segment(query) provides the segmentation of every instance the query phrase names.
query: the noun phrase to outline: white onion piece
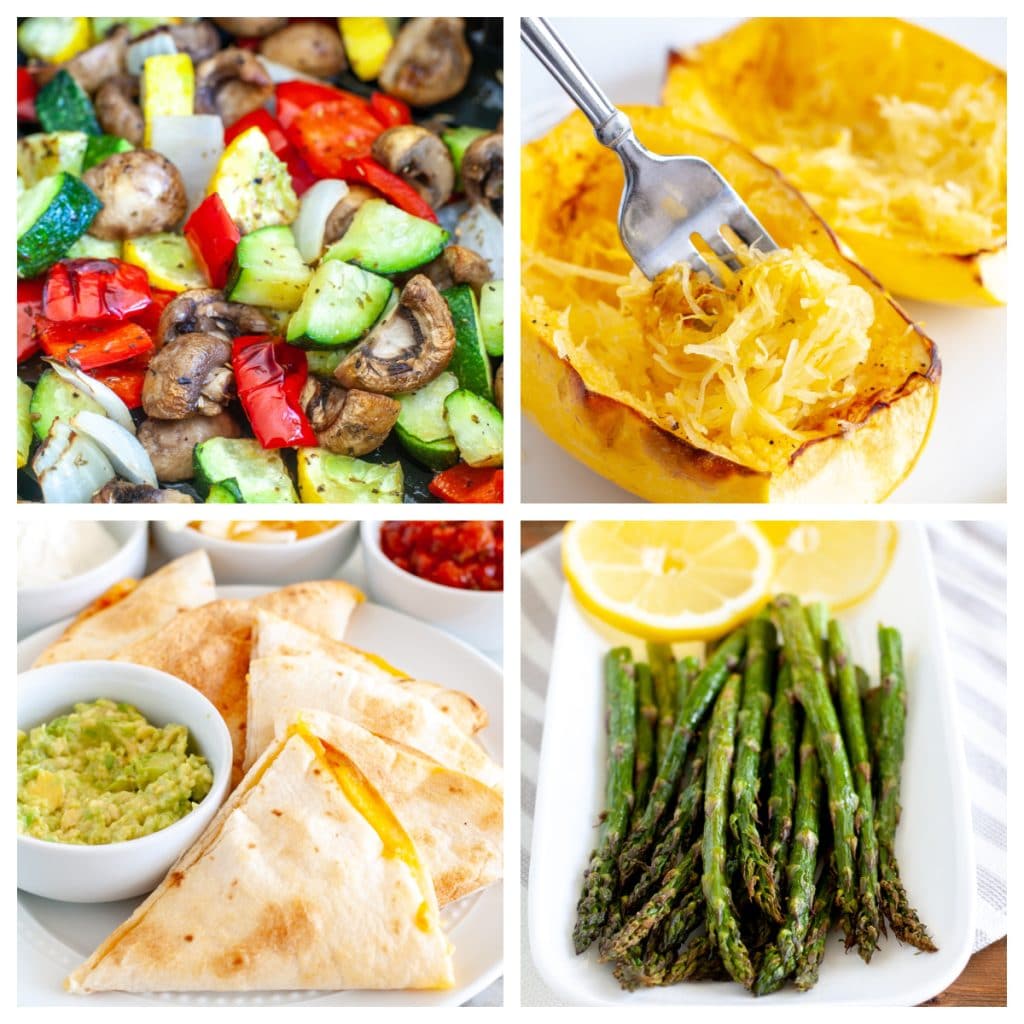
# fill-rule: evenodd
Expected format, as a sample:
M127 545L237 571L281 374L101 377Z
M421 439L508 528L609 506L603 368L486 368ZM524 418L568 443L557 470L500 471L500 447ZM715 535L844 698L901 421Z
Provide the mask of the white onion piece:
M455 242L472 250L488 261L494 279L503 279L503 247L504 239L502 221L484 205L474 204L460 217L455 230Z
M188 200L188 213L192 212L205 198L208 186L224 149L224 124L218 115L195 114L184 116L154 116L151 122L150 148L160 153L173 163L181 175Z
M162 31L150 36L132 42L128 47L126 53L126 66L129 73L136 76L142 75L146 59L152 56L167 55L175 55L178 51L170 32Z
M320 258L324 249L324 238L327 221L334 208L348 193L349 187L345 181L332 179L323 179L312 185L302 196L300 202L300 209L292 228L298 250L306 264L312 264Z
M147 484L155 488L159 486L156 474L150 456L135 436L108 418L87 410L80 410L71 419L72 426L96 444L111 463L118 475L136 484Z
M46 503L77 503L90 502L94 494L107 483L116 478L115 469L99 447L85 435L73 430L69 424L59 418L54 420L48 436L33 458L32 467Z
M58 377L98 403L102 407L109 418L134 435L135 431L135 424L128 407L114 391L100 381L82 372L69 367L54 360L44 360Z
M271 60L258 53L255 58L260 62L275 85L288 81L297 80L324 85L331 85L325 80L302 72L277 62Z

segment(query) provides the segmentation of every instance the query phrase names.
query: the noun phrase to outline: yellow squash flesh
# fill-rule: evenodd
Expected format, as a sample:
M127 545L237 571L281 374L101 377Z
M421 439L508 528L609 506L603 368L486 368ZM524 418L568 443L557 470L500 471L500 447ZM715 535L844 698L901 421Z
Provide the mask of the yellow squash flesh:
M690 153L707 159L734 185L781 247L800 246L827 266L840 270L870 295L875 313L868 359L855 373L856 395L838 417L847 424L800 447L780 473L760 472L696 447L654 422L634 380L607 387L607 375L559 341L559 331L575 317L600 321L602 305L617 305L617 283L629 263L615 229L622 177L616 156L598 145L587 122L577 114L523 150L522 166L523 254L522 395L524 407L550 437L599 474L647 500L691 502L880 501L908 475L926 442L935 410L940 366L935 346L906 316L868 273L844 256L829 229L779 173L730 140L686 127L661 108L628 108L639 139L656 153ZM621 344L637 347L638 363L646 357L639 337L623 336ZM569 264L597 273L580 280ZM564 273L553 272L550 260L566 261Z
M766 18L749 20L718 39L671 57L662 99L677 117L696 127L728 135L783 171L857 256L893 293L916 299L964 305L998 305L1006 302L1006 73L941 36L894 18ZM947 204L954 209L947 222L938 211Z

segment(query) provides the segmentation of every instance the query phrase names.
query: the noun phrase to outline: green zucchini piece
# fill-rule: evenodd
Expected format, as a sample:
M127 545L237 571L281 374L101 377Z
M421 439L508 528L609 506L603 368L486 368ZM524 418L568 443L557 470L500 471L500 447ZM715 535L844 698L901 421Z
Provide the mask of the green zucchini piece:
M502 466L503 462L503 418L499 410L487 400L466 389L460 389L447 396L444 404L447 420L463 460L471 466L482 467Z
M319 348L334 348L358 340L377 322L393 290L390 280L346 263L334 261L321 263L313 275L300 305L289 321L286 339L302 347Z
M300 493L304 503L402 503L404 492L403 470L400 462L380 464L334 453L318 448L303 448L298 451L298 476Z
M131 151L135 148L128 140L115 135L102 134L100 135L88 136L82 167L83 172L102 162L112 155L119 153Z
M238 503L297 503L298 497L279 451L263 449L257 440L216 437L195 446L193 455L196 488L205 500L214 486L218 485ZM214 499L224 501L222 495Z
M381 199L370 199L360 206L346 232L323 256L322 262L337 261L350 262L375 273L390 274L411 270L429 262L440 255L449 236L447 231L432 222L411 215Z
M493 401L493 374L487 351L484 345L479 312L475 295L468 284L460 284L442 292L451 313L456 335L456 347L448 367L458 378L460 387L470 390L489 401Z
M123 242L116 240L103 240L86 232L70 246L65 254L65 258L122 259L124 249Z
M243 236L237 247L226 290L228 296L232 301L267 307L279 310L294 310L299 307L313 273L301 258L291 228L285 225L274 225L257 229Z
M65 70L61 69L38 93L35 100L37 119L46 132L69 131L79 131L91 135L101 135L101 130L91 100L74 78Z
M413 458L434 470L442 470L454 465L459 459L458 449L445 416L444 403L447 396L459 388L458 378L453 373L445 371L432 381L415 392L398 396L401 409L395 428L398 439Z
M214 484L210 488L205 500L208 503L238 503L235 494L238 488L231 489L220 484Z
M307 350L307 364L309 373L319 378L334 381L334 372L347 353L343 348L321 350L313 349Z
M479 308L482 339L486 352L492 357L503 357L503 281L499 280L485 283L482 287Z
M39 440L45 440L49 433L54 420L60 418L69 423L75 413L84 410L106 415L102 406L92 398L77 389L73 384L57 375L52 369L47 369L41 375L33 393L29 411L33 429Z
M25 466L28 462L33 436L30 408L33 392L31 387L18 377L17 402L17 468L19 469Z
M28 189L43 179L64 172L80 176L84 168L84 160L91 137L80 131L60 131L30 134L17 141L17 170Z
M475 139L489 133L486 129L470 126L455 126L441 132L441 138L448 148L451 155L456 174L455 191L460 193L463 189L461 167L466 150Z
M42 180L19 196L17 202L17 272L19 277L26 278L36 276L63 257L70 246L85 233L102 206L99 200L81 180L73 175L64 172Z

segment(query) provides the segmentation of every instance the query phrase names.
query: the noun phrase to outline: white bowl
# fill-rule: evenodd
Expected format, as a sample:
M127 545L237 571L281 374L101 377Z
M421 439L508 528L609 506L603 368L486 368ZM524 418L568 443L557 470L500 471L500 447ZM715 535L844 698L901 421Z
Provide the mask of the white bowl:
M19 637L27 636L59 620L74 615L116 583L126 578L137 578L143 576L147 555L147 522L118 521L99 523L118 543L118 551L104 562L79 575L57 583L18 589L18 621ZM60 525L54 522L53 529L61 529Z
M187 726L194 749L206 759L214 776L211 790L195 810L163 830L135 839L101 845L67 844L18 835L18 888L51 899L84 903L104 902L138 896L153 890L181 854L193 844L212 819L226 795L231 774L233 756L230 736L221 715L201 693L176 677L147 667L104 661L63 662L22 673L18 678L18 729L24 731L69 711L75 703L107 698L132 704L154 725L177 723Z
M492 652L501 646L503 619L503 593L496 591L475 591L441 585L421 578L401 568L383 554L380 544L381 523L377 521L363 521L360 526L368 590L374 600L437 626L479 649Z
M270 584L283 585L307 580L332 577L354 550L357 540L357 524L352 521L339 523L325 531L310 537L287 542L271 543L226 540L206 535L188 526L161 521L154 523L154 537L158 548L168 557L175 558L199 548L207 550L218 584Z

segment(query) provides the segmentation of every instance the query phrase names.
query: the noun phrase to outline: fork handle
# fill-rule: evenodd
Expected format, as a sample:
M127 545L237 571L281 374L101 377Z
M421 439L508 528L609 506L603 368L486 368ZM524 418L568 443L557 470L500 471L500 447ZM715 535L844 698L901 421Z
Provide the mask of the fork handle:
M633 133L631 124L627 116L613 105L603 91L583 68L546 19L523 17L521 21L521 37L525 43L590 121L600 142L614 150Z

